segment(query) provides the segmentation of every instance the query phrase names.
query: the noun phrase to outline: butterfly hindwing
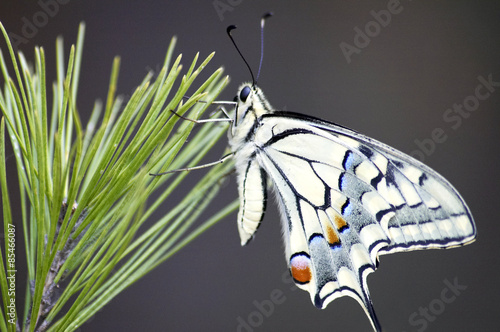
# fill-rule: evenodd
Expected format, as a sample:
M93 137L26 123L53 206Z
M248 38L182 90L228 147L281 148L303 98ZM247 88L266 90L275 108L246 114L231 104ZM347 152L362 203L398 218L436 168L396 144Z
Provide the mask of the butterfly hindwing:
M255 138L256 145L259 146L259 159L274 184L283 208L283 225L286 242L286 251L292 275L298 286L308 291L314 304L322 309L331 301L339 296L350 295L361 303L374 323L378 325L371 304L366 283L366 276L375 269L377 249L391 242L382 229L376 215L380 211L392 208L371 185L368 176L378 172L374 166L366 161L359 152L351 151L342 141L327 133L301 123L301 129L294 129L300 124L292 123L285 117L264 116ZM269 141L261 142L258 137L271 137ZM267 128L272 128L272 136L264 132ZM356 168L360 173L363 169L366 174L355 175Z

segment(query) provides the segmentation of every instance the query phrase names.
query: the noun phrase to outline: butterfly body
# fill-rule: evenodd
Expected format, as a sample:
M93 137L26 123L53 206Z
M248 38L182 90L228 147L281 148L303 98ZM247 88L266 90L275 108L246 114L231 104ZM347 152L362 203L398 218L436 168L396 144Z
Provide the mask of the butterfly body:
M265 97L261 89L247 82L240 87L236 100L235 118L228 138L236 163L240 208L237 221L242 246L253 237L263 218L266 206L268 184L272 185L280 208L286 258L292 276L297 286L308 291L315 306L323 308L336 298L347 295L356 299L368 315L375 330L381 330L374 312L366 281L367 275L375 270L378 264L378 255L401 251L434 248L447 248L466 244L474 241L476 230L470 211L458 192L439 174L412 158L382 143L339 125L301 114L274 110Z

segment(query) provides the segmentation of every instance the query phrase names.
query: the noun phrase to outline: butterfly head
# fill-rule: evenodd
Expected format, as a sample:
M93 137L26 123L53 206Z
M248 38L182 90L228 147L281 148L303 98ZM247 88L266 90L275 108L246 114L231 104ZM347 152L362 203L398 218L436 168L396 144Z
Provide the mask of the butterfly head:
M233 134L236 128L241 126L245 123L253 123L264 114L270 113L274 112L272 108L265 97L261 89L257 86L247 82L242 84L239 88L237 94L234 99L236 103L236 107L234 115L233 130Z

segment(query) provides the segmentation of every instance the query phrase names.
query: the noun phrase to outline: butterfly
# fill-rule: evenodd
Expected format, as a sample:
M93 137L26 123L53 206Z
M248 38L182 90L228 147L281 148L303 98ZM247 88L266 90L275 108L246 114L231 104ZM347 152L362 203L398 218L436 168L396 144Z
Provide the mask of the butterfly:
M246 245L254 236L263 218L266 207L268 184L274 189L280 209L286 257L292 277L298 287L309 292L314 306L324 308L333 300L342 296L351 296L359 302L369 317L374 330L380 331L380 325L375 314L366 281L368 275L378 267L378 255L421 249L458 247L475 241L476 229L470 210L456 189L438 173L411 157L385 144L345 127L303 114L274 110L260 88L253 83L245 83L239 88L229 142L235 160L240 206L237 221L241 244Z
M230 114L220 107L232 123L228 136L232 153L215 162L199 166L152 174L156 176L177 171L187 171L215 165L230 157L234 158L240 204L237 221L241 244L246 245L254 236L263 219L266 208L268 187L272 187L279 204L286 257L291 276L298 287L309 292L314 306L323 309L336 298L349 295L360 303L369 318L374 330L382 331L374 311L367 284L367 276L378 268L378 255L414 250L457 247L474 242L476 235L476 227L469 209L457 190L442 176L419 161L387 145L348 128L304 114L274 110L257 84L250 67L231 36L231 31L237 26L228 26L227 33L250 72L253 82L241 84L233 102L212 102L216 104L230 104L236 106ZM261 36L262 48L264 21L273 13L266 13L261 20ZM182 118L199 123L219 120L193 120ZM261 47L261 65L264 51Z
M381 327L375 314L367 285L367 276L378 268L379 255L413 250L458 247L475 241L476 229L470 210L456 189L442 176L416 159L387 145L348 128L304 114L275 110L257 85L250 67L231 36L231 31L237 26L228 26L227 33L250 72L253 82L241 84L235 98L232 125L228 135L236 170L240 205L237 222L241 245L246 245L254 236L263 219L266 208L268 187L272 187L278 202L285 245L285 253L291 276L298 287L309 292L314 306L323 309L337 297L349 296L358 301L368 316L374 330L381 331ZM264 21L273 14L268 12L261 19L261 59L257 79L260 73L263 55L263 41Z

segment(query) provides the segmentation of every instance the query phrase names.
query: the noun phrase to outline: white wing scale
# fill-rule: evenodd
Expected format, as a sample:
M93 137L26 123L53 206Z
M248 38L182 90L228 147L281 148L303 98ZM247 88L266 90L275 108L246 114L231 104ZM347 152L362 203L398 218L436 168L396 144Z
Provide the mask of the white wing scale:
M229 142L235 154L241 204L238 219L241 240L244 245L254 234L264 214L266 193L266 175L273 185L279 201L288 262L291 273L298 287L308 291L314 304L322 309L335 298L346 295L353 297L362 305L376 330L381 330L374 312L366 283L367 275L376 269L379 254L420 249L453 247L473 242L476 231L470 211L458 193L442 176L416 160L384 144L343 127L300 114L273 111L259 88L254 87L250 96L245 101L239 100L237 112L238 126L233 127Z

